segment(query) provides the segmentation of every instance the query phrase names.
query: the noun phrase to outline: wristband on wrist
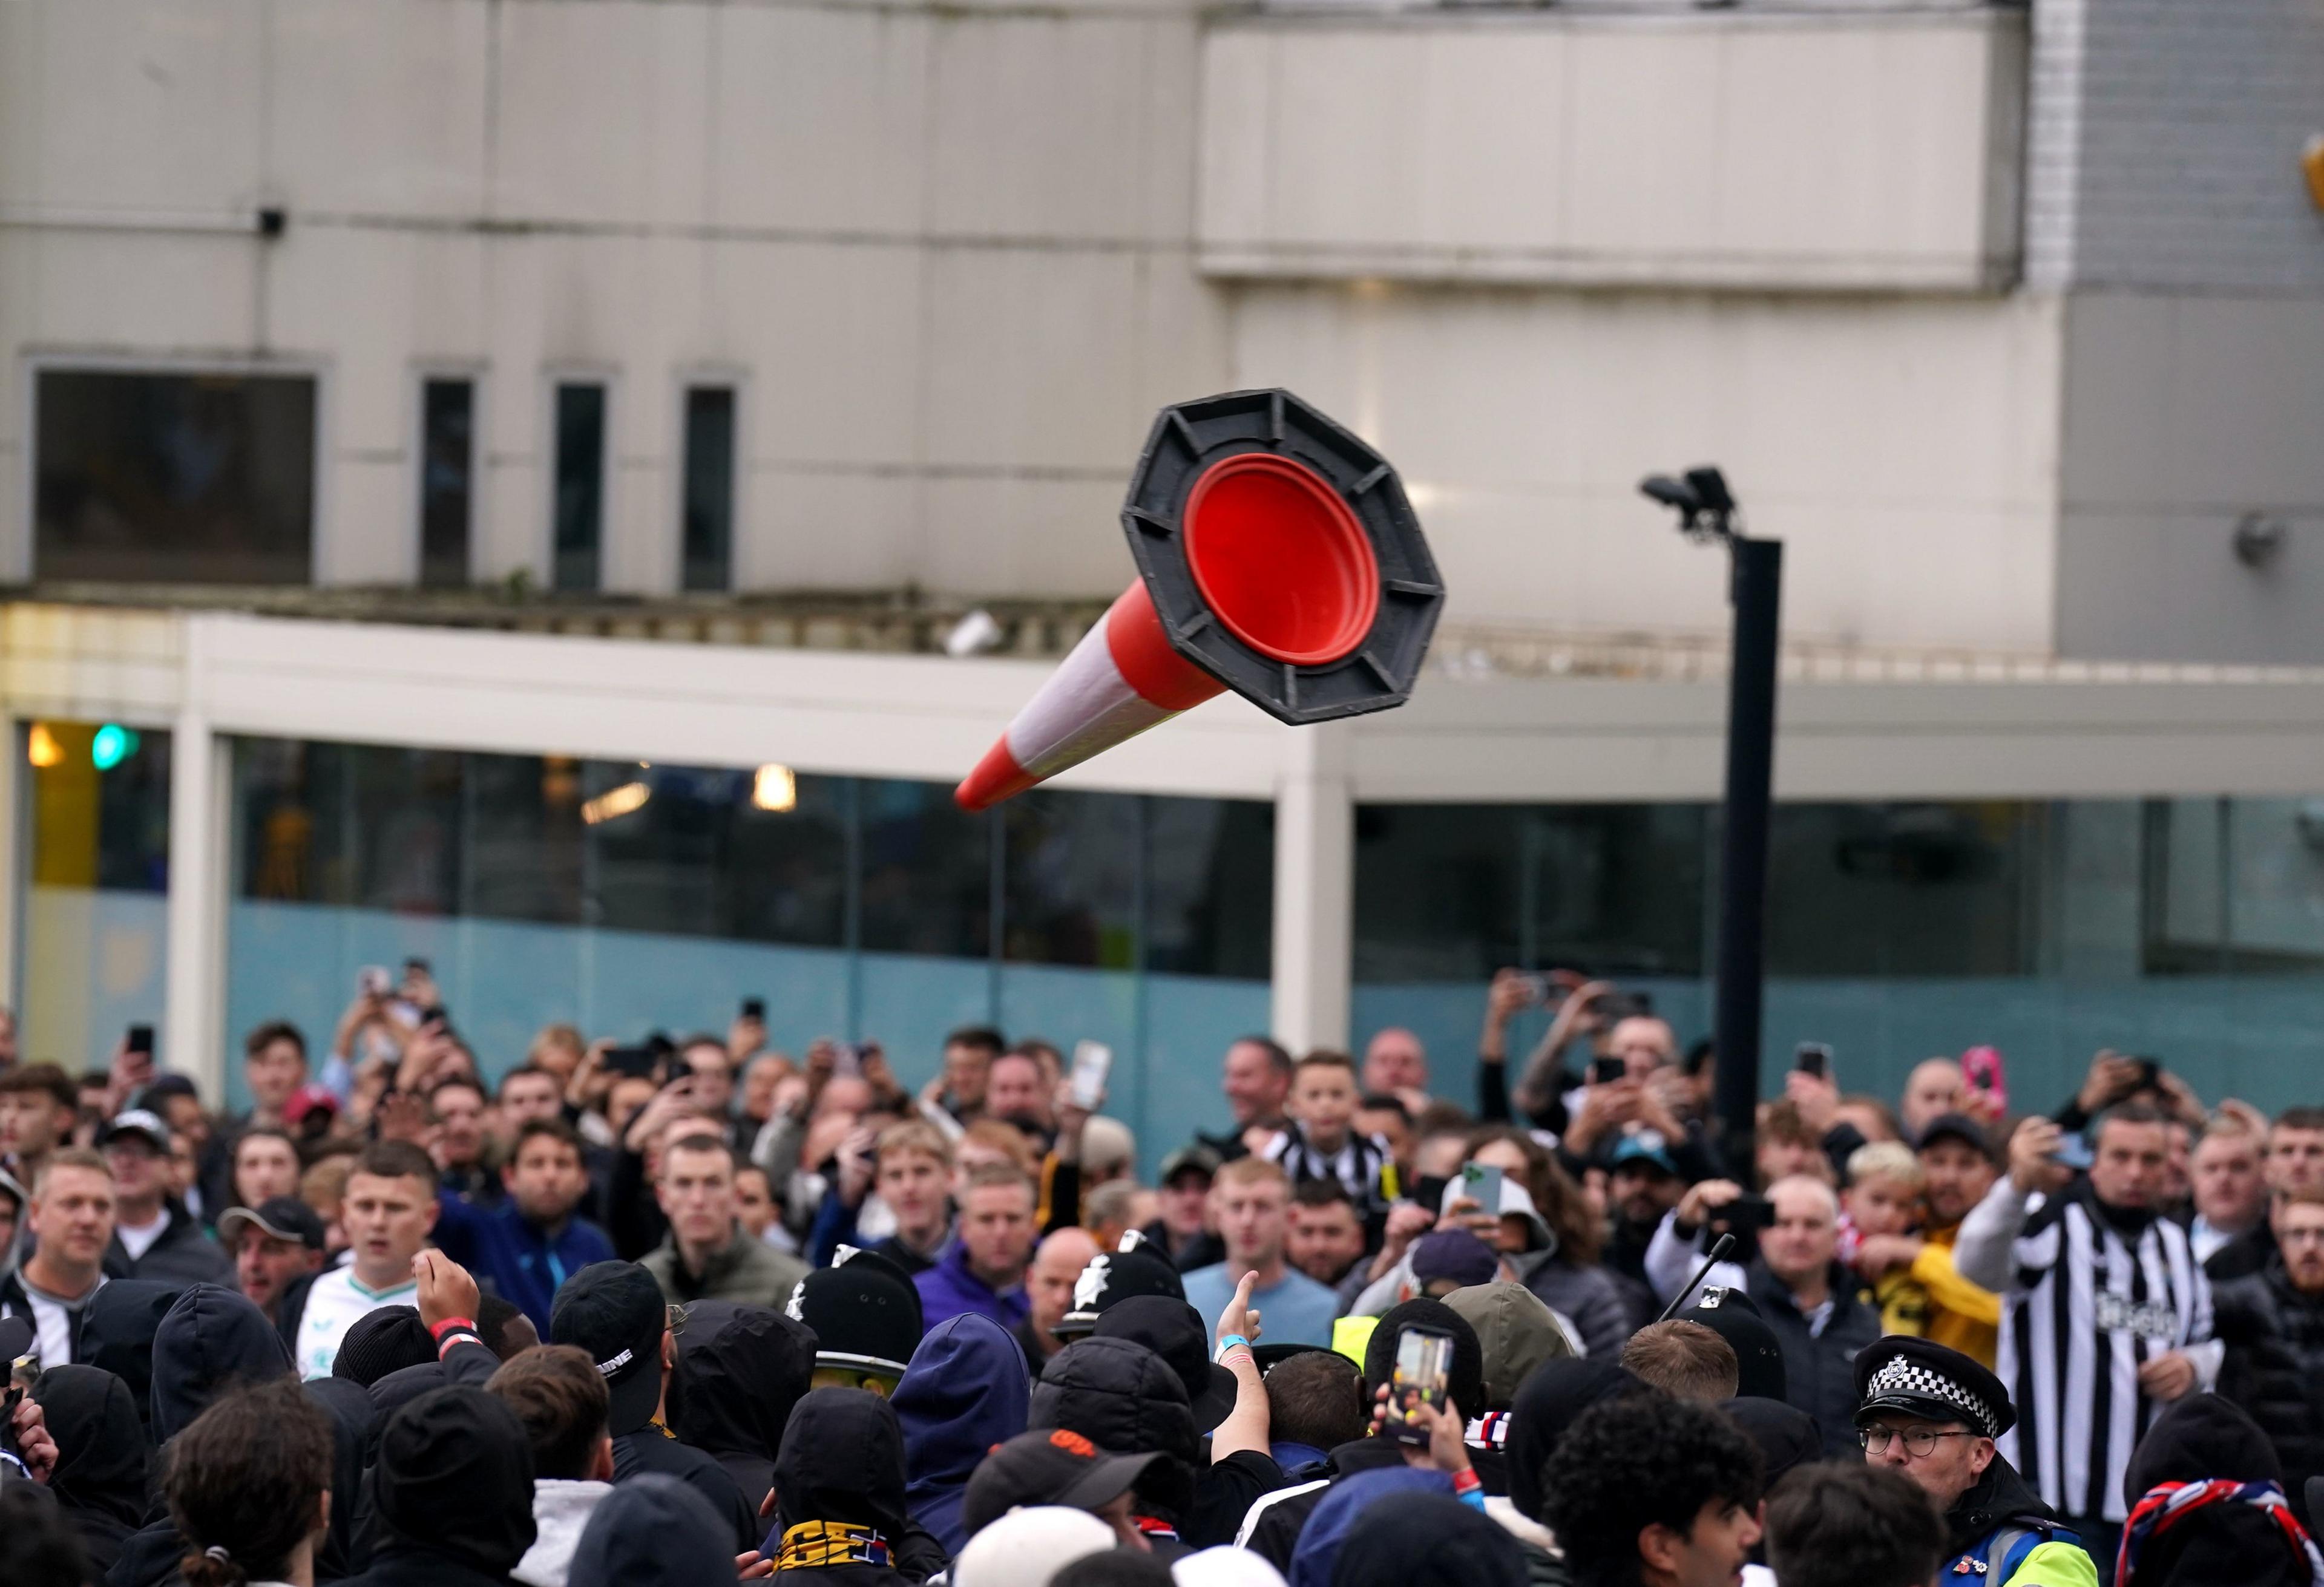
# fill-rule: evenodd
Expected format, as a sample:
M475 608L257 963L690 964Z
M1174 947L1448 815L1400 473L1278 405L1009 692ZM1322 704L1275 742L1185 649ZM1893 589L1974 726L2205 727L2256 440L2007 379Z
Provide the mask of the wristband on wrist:
M429 1330L432 1336L440 1342L447 1332L455 1329L474 1333L477 1329L474 1319L463 1316L455 1316L444 1319L432 1326Z
M1235 1347L1250 1348L1250 1341L1245 1337L1238 1334L1229 1334L1222 1336L1218 1343L1216 1357L1222 1360L1230 1350Z
M1454 1495L1459 1496L1481 1488L1481 1480L1472 1465L1463 1467L1451 1475Z

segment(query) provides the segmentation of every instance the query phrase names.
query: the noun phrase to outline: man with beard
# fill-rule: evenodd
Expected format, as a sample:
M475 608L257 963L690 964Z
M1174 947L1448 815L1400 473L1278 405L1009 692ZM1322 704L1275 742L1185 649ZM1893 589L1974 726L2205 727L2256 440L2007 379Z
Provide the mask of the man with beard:
M1924 1491L1943 1513L1948 1535L1941 1580L1974 1579L1992 1587L2097 1587L2097 1570L2073 1532L2064 1529L1996 1446L1995 1440L2013 1426L2016 1414L1999 1379L1969 1356L1927 1341L1892 1335L1859 1354L1854 1370L1859 1401L1855 1421L1868 1463L1895 1469Z

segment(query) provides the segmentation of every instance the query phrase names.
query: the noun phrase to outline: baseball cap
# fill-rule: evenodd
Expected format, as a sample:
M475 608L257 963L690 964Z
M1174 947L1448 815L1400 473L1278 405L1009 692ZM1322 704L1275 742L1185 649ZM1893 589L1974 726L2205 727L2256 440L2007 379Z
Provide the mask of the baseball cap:
M1104 1452L1083 1436L1064 1428L1025 1432L993 1447L970 1477L960 1510L961 1524L972 1536L1011 1510L1021 1507L1056 1506L1093 1512L1131 1489L1150 1468L1171 1458L1160 1452L1124 1455Z
M170 1151L170 1130L165 1122L156 1115L142 1108L129 1108L116 1115L98 1133L96 1143L101 1148L124 1136L133 1134L142 1136L158 1151L165 1155Z
M310 1114L318 1111L335 1117L339 1108L337 1097L328 1087L319 1082L310 1081L298 1087L283 1105L282 1115L285 1123L296 1126Z
M1202 1172L1207 1177L1214 1177L1222 1164L1217 1151L1204 1144L1194 1143L1173 1151L1163 1160L1156 1185L1166 1186L1180 1173L1191 1169Z
M1626 1134L1614 1145L1610 1159L1610 1168L1618 1169L1633 1162L1646 1161L1674 1176L1680 1173L1664 1135L1658 1131L1647 1129Z
M273 1239L297 1242L318 1252L327 1248L327 1230L318 1213L292 1196L269 1197L256 1207L233 1206L218 1218L218 1232L230 1244L235 1228L244 1225L257 1228Z
M552 1344L576 1345L586 1352L608 1386L611 1400L607 1431L616 1437L638 1430L650 1421L661 1398L661 1340L669 1323L661 1289L647 1271L637 1263L610 1261L588 1264L567 1280L554 1296L550 1329Z
M1415 1281L1422 1284L1449 1280L1463 1289L1491 1282L1497 1275L1499 1261L1491 1248L1466 1229L1441 1229L1424 1235L1413 1247L1410 1268Z
M1990 1160L1994 1156L1994 1149L1989 1133L1985 1127L1970 1117L1959 1112L1947 1112L1935 1116L1923 1129L1914 1143L1915 1151L1924 1150L1939 1139L1957 1139L1967 1142Z

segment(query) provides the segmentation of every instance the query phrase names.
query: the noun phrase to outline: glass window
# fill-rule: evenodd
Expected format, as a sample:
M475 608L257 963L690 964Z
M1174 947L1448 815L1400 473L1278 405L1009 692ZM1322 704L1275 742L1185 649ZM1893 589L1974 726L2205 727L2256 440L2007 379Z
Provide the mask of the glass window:
M1035 789L999 806L1004 835L1004 959L1019 962L1130 968L1136 963L1139 813L1137 796Z
M844 943L847 846L842 779L797 776L780 766L780 792L753 771L587 762L582 768L581 818L592 848L586 863L593 923L626 930L835 946Z
M1145 799L1148 904L1146 968L1162 972L1264 980L1271 974L1274 805L1268 802L1153 797Z
M35 575L42 579L149 583L301 583L310 580L314 488L316 381L309 376L44 369L37 377Z
M420 583L431 587L460 587L470 583L469 553L473 496L475 382L465 379L431 379L423 382L420 460Z
M950 789L934 784L871 779L861 782L862 948L875 950L981 958L990 955L992 940L992 834L998 817L964 813L953 801Z
M692 387L686 393L684 448L683 588L688 591L725 591L732 586L731 563L735 490L735 390L726 387Z
M1709 828L1704 806L1367 805L1358 810L1354 971L1357 980L1377 982L1480 978L1504 965L1557 965L1603 974L1669 976L1699 974L1704 959L1704 894Z
M161 1024L166 959L171 735L165 730L131 729L123 724L42 720L25 729L22 748L28 765L29 885L23 898L23 1023L19 1047L27 1059L58 1061L72 1071L104 1067L129 1023ZM165 1031L160 1057L170 1061Z
M1771 821L1766 968L1771 976L1864 977L2021 976L2035 973L2040 916L2035 906L2047 839L2048 806L2011 802L1887 803L1777 805Z
M601 561L606 483L606 387L596 383L566 382L557 385L555 400L554 547L553 588L561 591L595 591L601 587Z

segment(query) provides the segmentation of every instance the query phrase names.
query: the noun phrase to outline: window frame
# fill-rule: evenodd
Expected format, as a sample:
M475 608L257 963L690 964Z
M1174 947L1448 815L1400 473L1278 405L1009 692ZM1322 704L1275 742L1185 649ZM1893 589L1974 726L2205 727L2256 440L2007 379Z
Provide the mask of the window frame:
M547 593L592 599L606 594L614 561L611 554L620 518L614 490L619 477L618 441L622 384L617 368L600 362L555 362L543 366L540 378L541 499L536 530L541 589ZM602 510L598 531L596 584L586 590L561 590L557 582L557 481L558 463L558 388L567 385L596 385L604 391L604 430L599 469Z

